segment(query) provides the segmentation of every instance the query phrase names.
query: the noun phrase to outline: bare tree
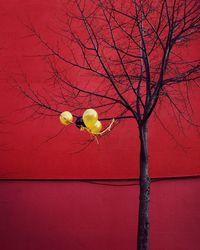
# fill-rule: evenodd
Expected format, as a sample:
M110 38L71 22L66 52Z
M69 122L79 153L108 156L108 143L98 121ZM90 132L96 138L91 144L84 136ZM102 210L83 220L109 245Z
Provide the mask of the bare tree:
M65 12L62 25L62 30L58 32L58 42L54 44L44 38L33 25L28 27L31 32L48 51L44 56L48 62L51 70L51 78L54 89L42 92L36 91L29 85L28 89L20 88L23 93L28 97L36 115L57 115L62 111L64 106L76 116L84 109L93 107L99 110L101 120L111 120L114 116L116 120L128 118L133 119L137 122L140 138L140 193L137 250L148 249L149 233L149 211L150 179L148 171L148 128L149 120L160 98L167 98L177 112L182 113L174 99L176 86L184 86L186 90L189 83L198 84L200 66L199 61L187 61L184 57L184 49L192 39L196 38L200 25L200 19L199 12L200 2L196 0L129 0L125 1L109 0L74 0L69 2L64 6Z

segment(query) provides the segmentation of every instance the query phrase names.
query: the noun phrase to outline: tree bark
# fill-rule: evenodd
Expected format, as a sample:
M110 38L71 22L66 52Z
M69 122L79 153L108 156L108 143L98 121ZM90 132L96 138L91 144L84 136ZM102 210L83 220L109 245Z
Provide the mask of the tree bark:
M139 207L138 221L137 250L147 250L149 249L148 244L149 246L149 208L150 186L150 179L148 173L148 127L146 122L144 125L139 126L140 136L140 180L139 178L140 186Z

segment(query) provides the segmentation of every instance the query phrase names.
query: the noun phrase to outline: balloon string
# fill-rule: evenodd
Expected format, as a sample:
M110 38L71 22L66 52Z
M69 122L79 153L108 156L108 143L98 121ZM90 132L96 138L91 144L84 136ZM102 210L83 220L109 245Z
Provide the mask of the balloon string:
M97 135L102 135L108 131L111 131L112 125L114 124L115 120L113 117L112 121L108 127Z
M95 135L92 136L94 136L97 143L98 145L99 143L99 141L97 136L99 135L103 136L102 135L108 131L111 131L112 125L114 124L115 120L113 117L112 121L108 127L100 133L99 133Z
M111 131L111 129L115 121L115 119L113 118L111 123L110 124L106 129L99 133L95 134L93 134L89 128L81 126L80 130L83 131L85 130L86 131L91 135L94 136L94 137L98 145L99 143L98 136L100 135L101 136L107 132L107 131Z
M99 141L96 135L94 135L95 139L97 143L98 145L99 143Z

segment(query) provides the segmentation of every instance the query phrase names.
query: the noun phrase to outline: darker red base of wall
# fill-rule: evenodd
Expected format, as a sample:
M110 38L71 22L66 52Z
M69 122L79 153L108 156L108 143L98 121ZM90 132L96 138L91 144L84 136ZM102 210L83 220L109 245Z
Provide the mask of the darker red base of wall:
M81 250L85 249L90 250L132 250L136 249L137 211L138 207L138 186L111 186L97 185L80 182L56 182L0 181L0 245L2 250ZM191 179L189 180L183 180L163 181L152 183L151 194L151 204L150 213L151 217L150 250L198 250L200 245L199 228L200 218L199 214L200 206L199 194L198 191L200 187L200 179ZM132 183L127 181L126 184Z

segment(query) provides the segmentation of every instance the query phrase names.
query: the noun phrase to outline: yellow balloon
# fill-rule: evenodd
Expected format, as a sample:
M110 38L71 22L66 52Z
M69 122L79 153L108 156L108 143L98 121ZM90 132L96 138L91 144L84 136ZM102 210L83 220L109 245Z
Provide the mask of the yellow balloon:
M93 109L87 109L83 114L83 119L84 123L86 126L86 127L91 129L94 125L98 119L98 115L96 111Z
M65 111L61 113L60 116L60 120L61 124L66 125L64 126L71 124L73 120L73 116L72 115L69 111Z
M102 128L102 124L98 119L95 124L94 123L93 127L90 128L91 133L94 134L99 134Z

